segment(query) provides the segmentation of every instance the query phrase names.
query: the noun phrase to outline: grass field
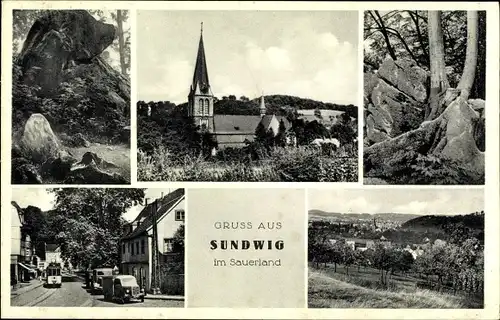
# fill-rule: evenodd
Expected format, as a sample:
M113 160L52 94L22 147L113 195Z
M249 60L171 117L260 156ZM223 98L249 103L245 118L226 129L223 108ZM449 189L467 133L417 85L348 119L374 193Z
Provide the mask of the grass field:
M370 268L358 270L356 266L349 268L349 276L347 276L343 267L338 266L335 274L333 266L317 269L310 266L309 271L308 304L310 308L440 308L444 309L451 308L482 308L482 302L466 296L454 295L428 290L417 289L415 285L417 279L413 277L395 276L391 277L391 284L389 289L382 289L378 283L378 271Z

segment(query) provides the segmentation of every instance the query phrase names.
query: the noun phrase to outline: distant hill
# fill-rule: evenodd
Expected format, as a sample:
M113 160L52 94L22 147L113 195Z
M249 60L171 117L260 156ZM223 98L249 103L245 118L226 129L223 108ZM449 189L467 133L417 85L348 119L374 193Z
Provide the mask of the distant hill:
M420 216L412 214L396 213L378 213L374 214L366 213L345 213L331 212L327 212L320 210L312 209L314 210L309 210L309 219L319 218L331 220L351 220L353 221L361 219L371 219L375 218L381 220L391 221L398 222L405 222L413 219Z
M402 228L415 229L432 229L430 228L442 229L444 226L452 224L460 224L467 228L483 230L484 228L484 213L475 212L470 214L449 216L433 215L420 216L405 222L402 226Z

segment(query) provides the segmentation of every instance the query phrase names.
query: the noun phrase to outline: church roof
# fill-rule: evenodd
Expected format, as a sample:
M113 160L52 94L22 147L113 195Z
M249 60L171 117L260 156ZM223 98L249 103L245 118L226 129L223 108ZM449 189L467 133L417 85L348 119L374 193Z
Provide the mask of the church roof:
M243 134L247 134L249 133L254 134L258 124L261 120L261 116L243 115L214 115L214 133L224 133Z
M201 33L198 49L195 68L193 77L193 81L191 89L194 92L199 85L201 93L207 93L210 87L207 68L204 47L203 39L203 35Z

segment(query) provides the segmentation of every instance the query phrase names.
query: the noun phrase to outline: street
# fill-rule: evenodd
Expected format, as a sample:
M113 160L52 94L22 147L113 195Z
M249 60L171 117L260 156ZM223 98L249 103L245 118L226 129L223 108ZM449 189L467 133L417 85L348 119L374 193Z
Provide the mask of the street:
M145 299L144 303L138 302L133 302L125 304L120 304L116 302L104 301L103 295L92 295L85 289L84 284L78 277L64 277L61 288L46 288L40 286L32 290L13 297L11 297L11 306L25 306L48 307L178 307L182 308L184 305L184 301L180 301L153 299Z

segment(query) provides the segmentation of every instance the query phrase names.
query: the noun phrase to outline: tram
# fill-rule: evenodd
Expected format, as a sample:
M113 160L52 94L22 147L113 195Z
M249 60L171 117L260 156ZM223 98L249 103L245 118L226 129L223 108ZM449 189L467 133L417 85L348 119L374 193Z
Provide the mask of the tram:
M60 263L51 262L46 269L46 281L45 283L47 287L56 287L60 288L62 284L61 266Z

